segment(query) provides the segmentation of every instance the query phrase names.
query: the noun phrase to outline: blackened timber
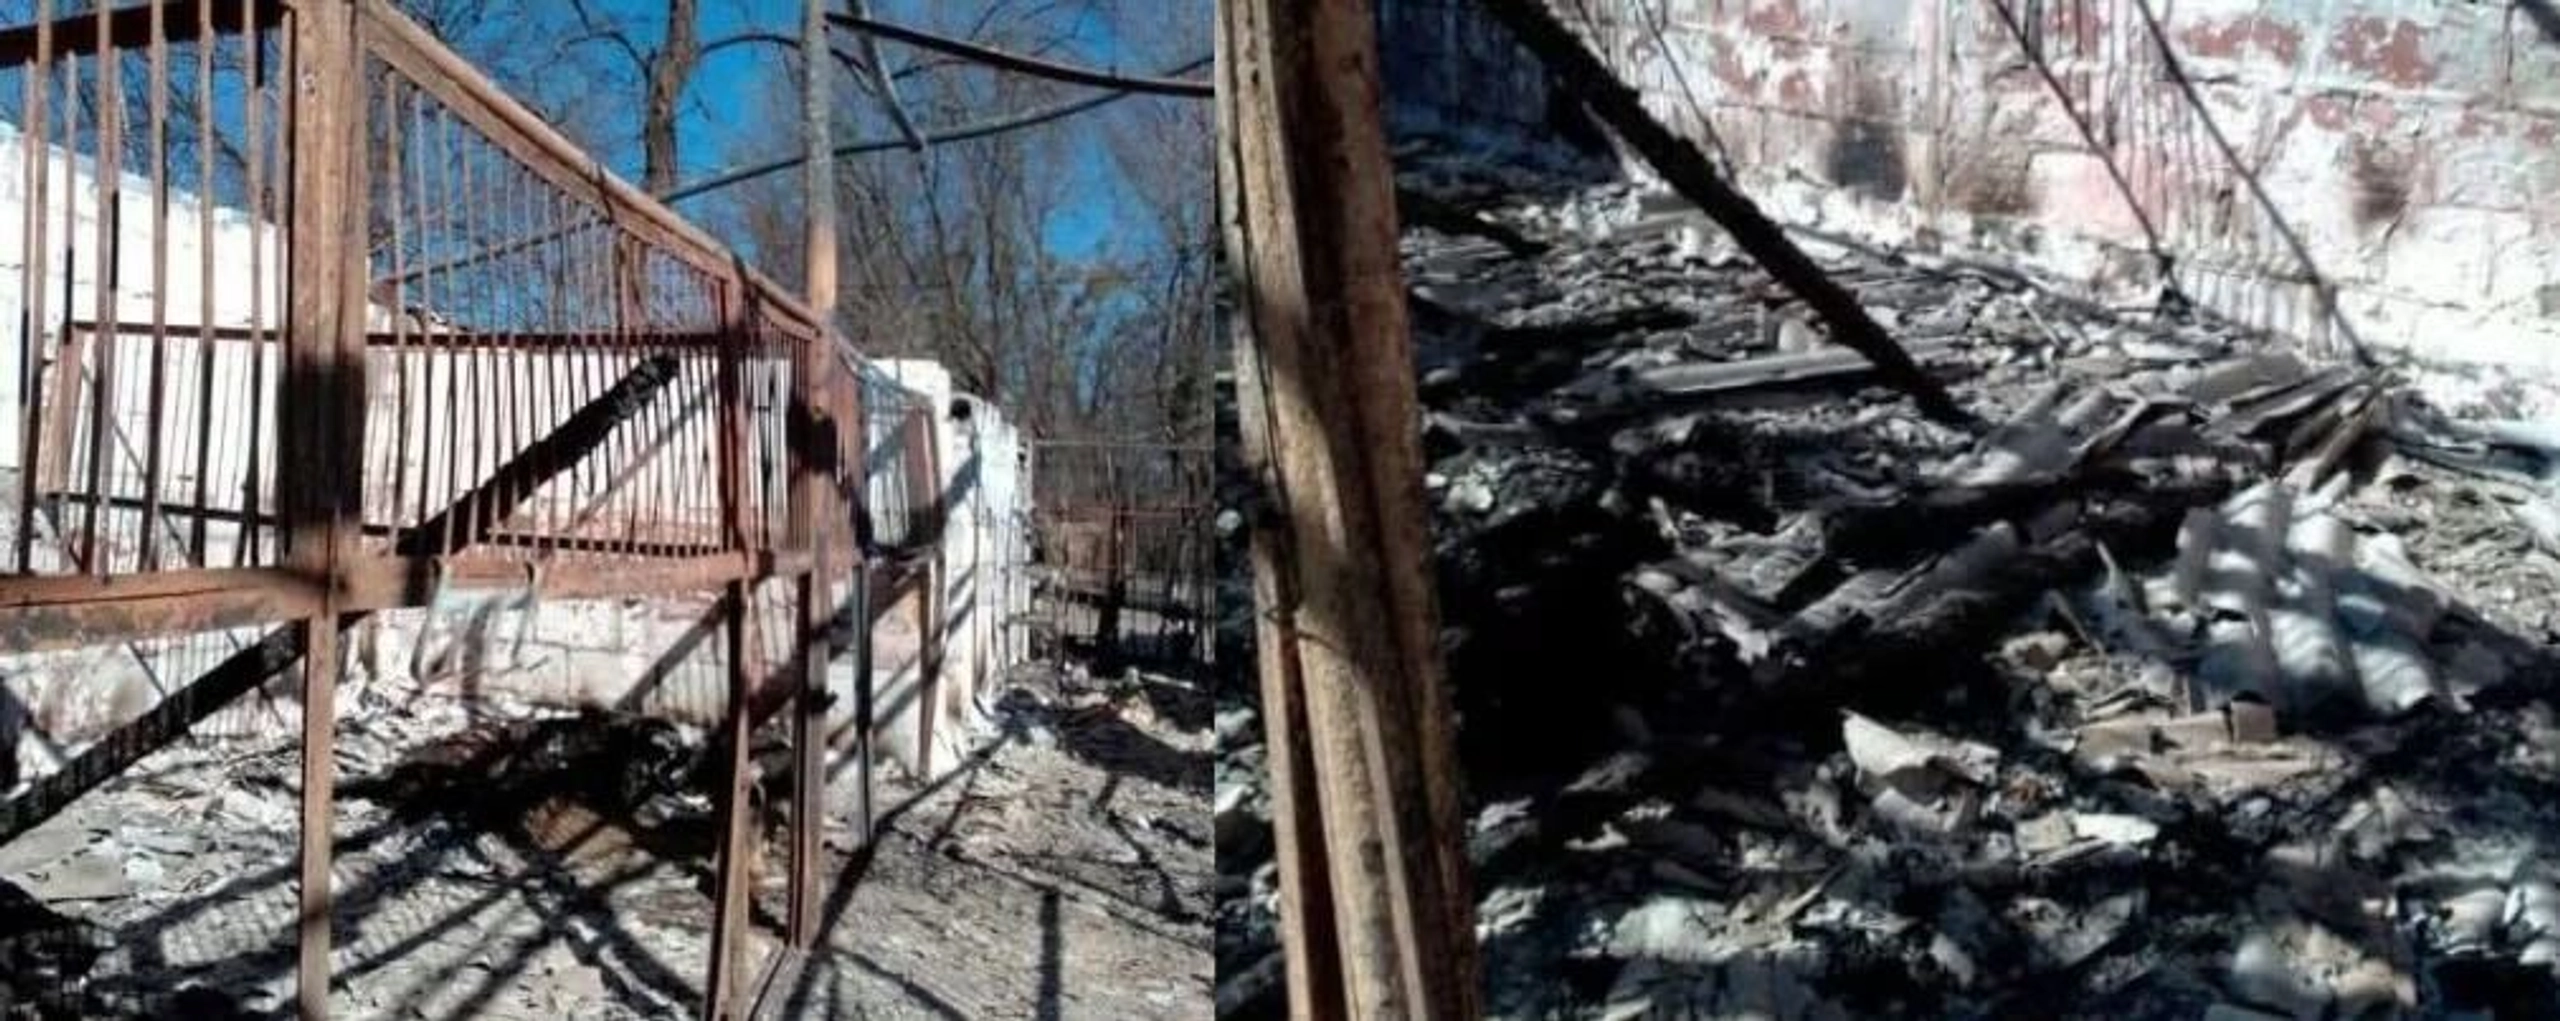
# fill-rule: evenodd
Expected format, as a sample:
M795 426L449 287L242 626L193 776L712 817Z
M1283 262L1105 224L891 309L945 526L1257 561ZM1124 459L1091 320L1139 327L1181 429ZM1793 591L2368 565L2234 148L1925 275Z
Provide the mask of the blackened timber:
M140 717L80 753L58 771L35 781L26 792L0 804L0 844L4 844L47 820L96 786L118 775L145 756L186 734L196 723L255 688L300 658L303 644L299 625L289 624L270 631L262 640L232 655L178 691L173 692Z
M510 517L517 506L566 466L574 464L601 445L614 428L638 414L676 374L678 363L674 356L661 354L642 361L598 398L579 409L557 429L518 453L516 457L438 516L407 530L395 546L400 555L415 556L448 551L437 549L450 523L473 522L481 532ZM477 535L456 535L453 548L460 550L478 539Z
M1882 382L1912 397L1922 412L1941 422L1970 426L1976 420L1873 319L1855 297L1789 238L1781 227L1717 173L1703 151L1673 133L1645 109L1637 93L1617 77L1576 35L1538 0L1481 0L1485 8L1527 49L1678 192L1722 226L1742 249L1822 318L1834 340L1859 352L1875 364Z
M1454 236L1478 236L1494 242L1515 258L1535 258L1548 250L1546 245L1528 238L1516 230L1470 210L1414 189L1398 188L1395 192L1396 203L1403 222Z

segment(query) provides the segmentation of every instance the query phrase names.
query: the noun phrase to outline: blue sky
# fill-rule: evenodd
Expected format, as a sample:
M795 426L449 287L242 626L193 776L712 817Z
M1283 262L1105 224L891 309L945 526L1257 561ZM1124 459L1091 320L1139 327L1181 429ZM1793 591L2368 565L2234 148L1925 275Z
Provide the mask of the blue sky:
M796 148L796 139L760 137L764 118L740 116L726 98L771 96L773 77L785 73L787 56L775 46L751 45L723 49L704 61L683 112L682 143L683 179L696 179L735 164L743 152L776 157ZM1049 58L1081 64L1154 73L1150 60L1165 63L1207 54L1211 0L1140 0L1135 7L1150 14L1171 14L1173 22L1197 21L1195 33L1186 22L1169 30L1172 48L1196 45L1198 53L1149 53L1121 41L1113 23L1119 10L1109 0L1065 1L1040 5L1036 29L1059 40ZM1042 130L1061 131L1073 140L1073 158L1064 172L1075 201L1047 225L1046 239L1056 253L1077 258L1098 254L1123 215L1120 184L1091 113ZM796 36L800 12L799 0L702 0L702 39L712 42L749 29ZM962 34L970 27L956 12L977 13L983 5L942 0L873 0L873 13L885 19ZM596 9L626 20L652 44L664 11L661 0L595 0ZM878 136L887 130L874 110L846 111L854 129L840 128L840 143ZM894 69L916 58L917 52L884 42L883 55ZM637 152L613 155L617 167L636 178ZM918 115L919 127L929 131L954 118ZM914 159L910 154L892 151L859 159ZM1183 101L1137 97L1128 103ZM1005 111L981 108L970 116L987 116ZM838 32L839 45L851 50L849 37Z

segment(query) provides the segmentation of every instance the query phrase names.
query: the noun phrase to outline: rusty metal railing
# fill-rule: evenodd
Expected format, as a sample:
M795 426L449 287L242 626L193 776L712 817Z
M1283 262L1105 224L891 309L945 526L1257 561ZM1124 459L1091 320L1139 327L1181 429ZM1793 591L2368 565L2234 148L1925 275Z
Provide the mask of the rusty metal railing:
M383 0L159 0L66 14L70 0L35 0L35 21L0 30L0 164L0 232L16 232L21 260L0 284L18 334L0 357L0 655L121 642L171 676L162 703L0 807L0 842L20 833L237 696L304 661L303 989L325 990L331 705L342 628L381 610L427 605L449 591L532 587L553 600L693 591L715 594L731 632L724 740L740 747L751 718L811 689L775 684L807 646L802 607L772 608L773 581L817 573L815 592L865 591L861 551L929 545L940 530L934 414L844 346L819 316L700 230L610 173ZM741 880L725 856L713 990L733 990ZM792 500L795 480L828 479L824 507ZM732 770L727 825L741 827L744 781Z
M347 112L356 123L362 295L346 317L361 322L360 390L354 542L359 607L413 601L418 580L516 579L536 565L553 592L700 585L756 570L745 553L775 553L785 516L795 346L826 343L811 313L689 224L600 169L558 135L385 5L363 3L360 83ZM285 12L274 0L171 0L0 31L0 67L20 78L19 186L19 345L3 376L16 388L0 453L15 491L0 533L0 571L28 577L248 570L171 584L188 591L267 588L266 606L134 606L76 627L13 632L0 620L0 645L53 645L291 617L312 595L280 574L288 525L279 498L291 406L312 389L288 376L292 153L285 146L296 108L275 84L294 55ZM876 541L895 548L930 538L933 416L851 357L856 384L822 383L830 416L864 435L866 481L840 486L847 514L862 505ZM13 604L80 602L99 590L61 585L0 595Z
M1205 659L1213 575L1211 460L1208 446L1105 440L1049 439L1032 443L1033 490L1039 497L1032 521L1038 566L1033 615L1046 636L1058 649L1150 659Z

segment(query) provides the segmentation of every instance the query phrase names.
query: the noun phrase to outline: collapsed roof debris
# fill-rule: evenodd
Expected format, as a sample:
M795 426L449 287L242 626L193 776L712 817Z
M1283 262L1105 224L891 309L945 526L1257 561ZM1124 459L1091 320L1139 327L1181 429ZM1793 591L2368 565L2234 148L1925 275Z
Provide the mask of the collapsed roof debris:
M2560 870L2544 848L2560 820L2560 718L2551 705L2560 585L2560 434L2522 420L2556 397L2524 382L2423 367L2335 368L2187 313L2090 308L1989 269L1824 246L1825 267L1966 407L1999 424L1978 436L1934 423L1878 385L1872 370L1702 218L1661 197L1411 144L1400 155L1400 188L1432 197L1435 216L1405 232L1446 648L1462 728L1488 1004L1500 1016L2352 1017L2404 1011L2549 1016L2560 955ZM1250 686L1230 686L1219 708L1220 1010L1231 1017L1275 1009L1279 990L1260 730ZM1500 225L1473 231L1451 209Z

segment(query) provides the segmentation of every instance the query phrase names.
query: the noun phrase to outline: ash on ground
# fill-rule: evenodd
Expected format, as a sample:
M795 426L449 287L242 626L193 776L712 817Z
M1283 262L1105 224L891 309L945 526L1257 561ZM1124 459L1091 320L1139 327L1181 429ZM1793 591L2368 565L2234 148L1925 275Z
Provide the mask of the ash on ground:
M546 714L377 683L341 696L333 1016L355 1018L666 1018L698 1015L712 923L715 770L698 734L632 716ZM1209 698L1198 680L1136 672L1109 677L1035 665L1011 676L996 711L1002 733L931 788L880 770L881 834L871 854L849 855L850 771L840 768L830 787L824 945L778 1003L781 1017L1200 1017L1210 998ZM164 749L0 851L0 1018L265 1018L292 1012L298 755L290 739L183 742ZM760 739L762 839L750 960L761 962L780 939L786 860L779 814L788 799L787 753Z
M2560 389L2489 372L2303 352L2180 310L2092 308L1998 270L1808 242L1843 283L1987 424L1974 433L1925 422L1696 212L1636 187L1472 161L1425 142L1399 151L1400 187L1433 215L1405 233L1446 658L1459 712L1482 960L1494 1014L1517 1017L2550 1017L2560 960L2560 656L2560 426ZM1218 1008L1225 1017L1269 1016L1279 1005L1272 859L1247 610L1228 610L1218 711ZM1227 525L1254 513L1250 484L1228 459Z

